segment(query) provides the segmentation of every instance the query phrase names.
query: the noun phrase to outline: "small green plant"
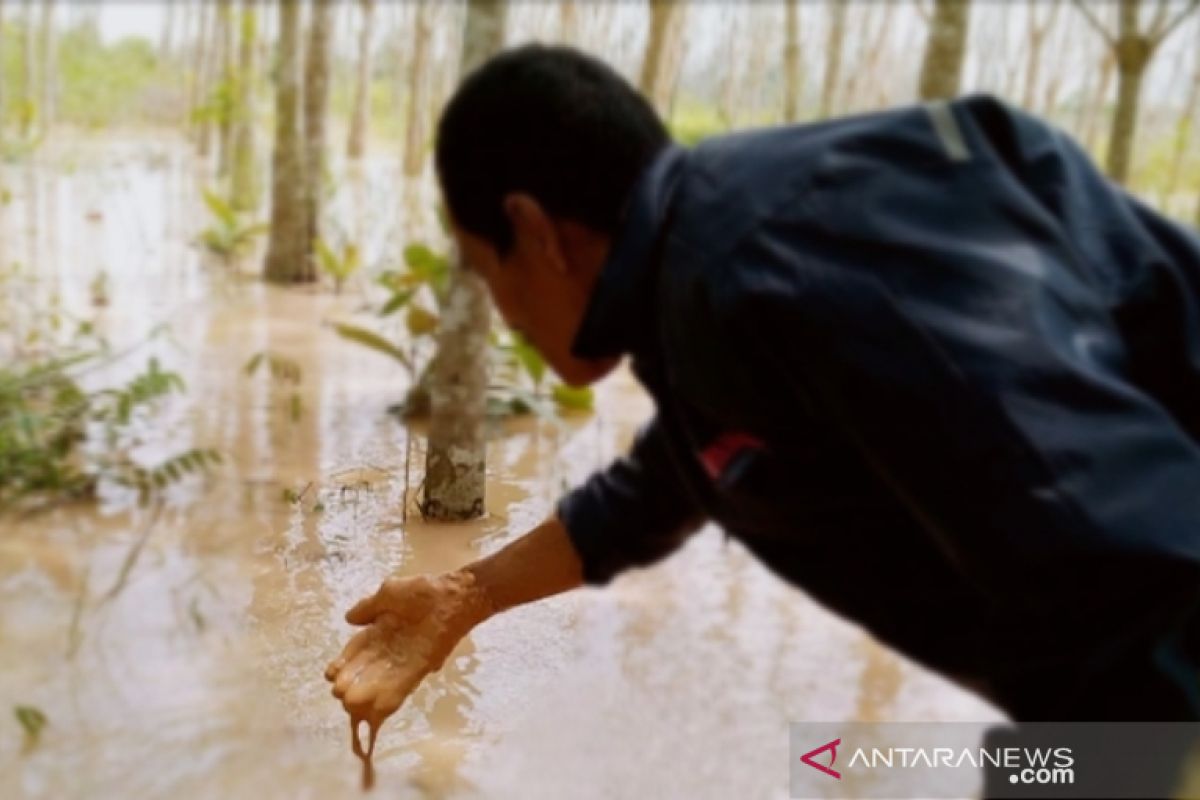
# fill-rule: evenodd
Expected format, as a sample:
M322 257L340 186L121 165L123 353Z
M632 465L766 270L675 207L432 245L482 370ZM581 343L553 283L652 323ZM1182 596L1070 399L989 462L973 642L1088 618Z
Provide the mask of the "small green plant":
M199 241L207 250L226 262L231 262L247 254L253 246L255 239L266 232L270 228L266 224L248 221L226 200L212 191L203 190L203 199L212 216L212 223L200 233Z
M41 709L34 706L18 705L14 707L14 715L24 732L27 746L35 744L40 738L41 733L48 721L45 714Z
M369 328L343 323L334 324L334 328L342 337L394 358L408 372L412 387L406 401L395 409L405 416L419 416L429 412L426 381L441 309L449 283L451 265L449 257L435 252L426 245L418 243L404 248L406 271L385 271L379 281L391 293L377 313L385 319L403 311L408 349ZM488 396L489 413L495 416L531 413L546 413L555 406L564 411L591 411L594 396L589 388L573 388L556 381L546 383L546 365L537 350L514 333L493 331L489 338L494 378Z
M321 238L317 238L314 242L318 262L323 272L329 275L335 281L335 292L340 294L344 284L361 266L358 246L350 241L341 247L340 252L333 249Z
M114 358L89 325L81 325L72 344L47 353L45 347L16 354L9 365L0 367L0 509L33 510L56 502L91 498L101 483L107 482L136 489L139 501L146 503L159 491L190 473L208 470L222 459L213 449L191 448L150 466L133 458L145 420L165 396L184 390L183 380L175 373L164 370L153 357L145 369L122 386L89 390L78 381L80 373L110 363Z

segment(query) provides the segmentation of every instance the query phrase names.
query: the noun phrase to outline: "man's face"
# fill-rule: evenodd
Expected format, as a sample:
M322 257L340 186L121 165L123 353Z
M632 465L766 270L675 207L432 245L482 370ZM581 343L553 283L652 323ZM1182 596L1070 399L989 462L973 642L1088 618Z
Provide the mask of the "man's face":
M596 247L564 241L564 236L574 239L570 232L550 220L535 201L527 195L511 195L505 198L505 209L513 224L514 242L509 252L502 258L495 247L486 240L452 224L463 266L475 272L485 281L494 303L507 325L533 345L562 380L571 385L586 385L600 379L616 365L617 359L594 360L578 358L571 354L571 346L585 313L595 279L603 262L603 252Z

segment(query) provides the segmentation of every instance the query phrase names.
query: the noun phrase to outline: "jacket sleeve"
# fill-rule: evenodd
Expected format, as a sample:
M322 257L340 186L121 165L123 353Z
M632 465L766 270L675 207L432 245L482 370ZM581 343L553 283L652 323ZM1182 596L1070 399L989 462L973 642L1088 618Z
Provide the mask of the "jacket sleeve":
M706 516L681 481L670 453L661 421L656 417L638 433L629 453L603 470L592 475L585 483L563 496L557 504L557 515L563 523L582 562L585 583L602 586L626 568L651 564L674 551L703 524Z

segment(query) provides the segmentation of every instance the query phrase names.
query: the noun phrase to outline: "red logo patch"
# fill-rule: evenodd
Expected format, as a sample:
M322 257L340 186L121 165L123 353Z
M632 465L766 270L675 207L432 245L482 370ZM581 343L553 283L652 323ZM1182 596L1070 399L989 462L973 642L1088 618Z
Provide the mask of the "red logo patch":
M708 475L715 480L722 474L732 458L744 449L758 449L764 447L765 443L760 439L750 434L742 432L729 432L720 435L699 453L699 457Z

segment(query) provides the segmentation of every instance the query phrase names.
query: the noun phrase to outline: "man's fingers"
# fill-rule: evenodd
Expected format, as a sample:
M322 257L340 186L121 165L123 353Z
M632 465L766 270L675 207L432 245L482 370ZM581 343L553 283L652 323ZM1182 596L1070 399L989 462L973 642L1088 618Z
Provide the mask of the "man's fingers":
M326 669L325 674L326 679L332 682L345 665L361 651L371 641L373 634L371 630L362 630L355 634L347 643L337 658L330 662Z
M337 698L341 699L353 684L362 670L375 660L370 650L363 650L347 663L339 672L335 679L332 693Z
M346 613L345 618L348 623L356 625L366 625L372 623L381 612L382 591L377 591L376 593L359 601Z

